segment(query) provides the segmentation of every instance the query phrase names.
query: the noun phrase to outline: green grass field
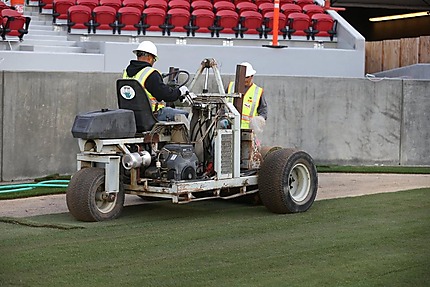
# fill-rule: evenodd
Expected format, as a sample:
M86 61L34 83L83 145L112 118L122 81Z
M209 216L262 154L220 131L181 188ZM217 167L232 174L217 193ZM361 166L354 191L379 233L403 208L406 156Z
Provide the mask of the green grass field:
M68 213L19 219L0 218L0 286L277 286L428 286L430 279L430 189L415 190L350 198L317 201L309 211L301 214L276 215L269 212L264 207L235 202L218 200L199 202L183 205L175 205L169 202L162 202L126 207L121 217L113 221L94 223L77 222Z

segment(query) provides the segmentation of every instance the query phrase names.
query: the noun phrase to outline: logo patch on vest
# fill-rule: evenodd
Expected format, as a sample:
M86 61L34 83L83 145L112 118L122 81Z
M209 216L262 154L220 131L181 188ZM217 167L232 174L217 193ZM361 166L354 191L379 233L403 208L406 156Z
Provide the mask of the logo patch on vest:
M130 86L126 85L122 87L121 86L120 93L121 95L124 99L129 100L133 99L135 96L135 90Z

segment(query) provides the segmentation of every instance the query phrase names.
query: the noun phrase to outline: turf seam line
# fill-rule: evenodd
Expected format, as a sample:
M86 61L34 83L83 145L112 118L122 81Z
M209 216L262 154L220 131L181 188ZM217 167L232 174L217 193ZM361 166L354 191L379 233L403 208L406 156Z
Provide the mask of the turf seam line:
M0 218L0 222L11 224L20 225L31 227L42 228L47 228L63 230L76 229L83 229L86 227L80 226L70 226L62 225L50 224L38 223L24 220L15 218Z

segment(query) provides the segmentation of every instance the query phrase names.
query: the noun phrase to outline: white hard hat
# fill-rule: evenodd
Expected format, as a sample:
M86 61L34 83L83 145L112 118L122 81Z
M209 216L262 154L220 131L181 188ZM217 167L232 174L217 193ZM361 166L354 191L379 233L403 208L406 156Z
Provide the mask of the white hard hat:
M141 42L137 48L138 49L133 50L133 54L134 52L135 54L139 51L145 52L153 55L157 58L156 59L158 58L157 49L157 48L153 42L149 41L145 41Z
M244 76L248 77L252 76L256 74L256 70L254 70L251 64L247 62L243 62L239 65L241 65L246 67L246 75Z

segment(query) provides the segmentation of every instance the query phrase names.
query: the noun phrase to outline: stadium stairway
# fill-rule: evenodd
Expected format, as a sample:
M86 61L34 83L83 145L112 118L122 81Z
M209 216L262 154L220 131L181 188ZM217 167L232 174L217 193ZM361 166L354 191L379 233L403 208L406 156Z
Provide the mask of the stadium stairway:
M39 7L26 6L23 14L32 18L30 24L28 34L24 36L23 41L16 48L20 51L28 51L52 53L99 53L99 50L90 50L78 45L79 41L68 40L67 31L60 26L56 26L52 24L52 15L43 14L39 13Z
M4 41L0 41L0 70L29 71L104 71L105 65L105 57L98 43L89 43L79 38L71 39L67 33L66 26L53 25L51 14L41 14L38 6L25 5L23 14L30 17L31 21L28 30L28 34L25 34L21 43L18 38L11 38Z

